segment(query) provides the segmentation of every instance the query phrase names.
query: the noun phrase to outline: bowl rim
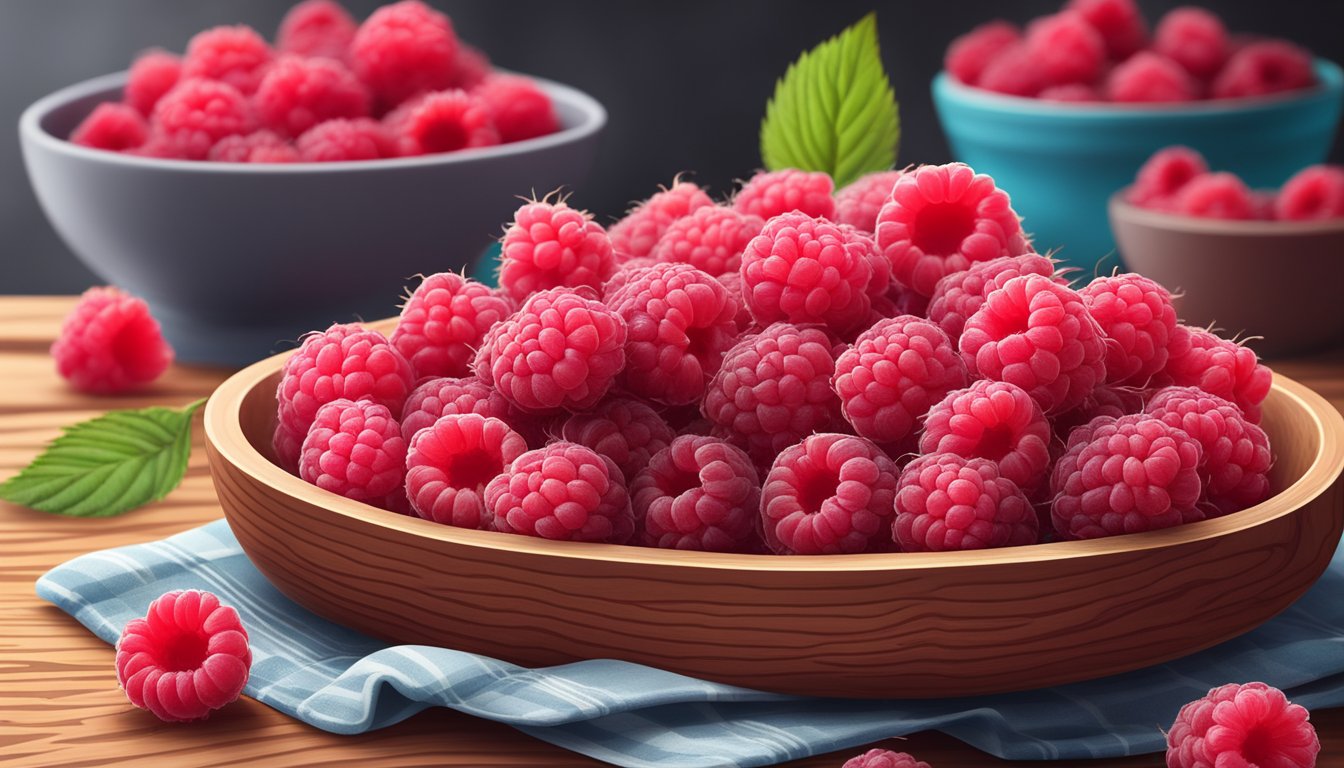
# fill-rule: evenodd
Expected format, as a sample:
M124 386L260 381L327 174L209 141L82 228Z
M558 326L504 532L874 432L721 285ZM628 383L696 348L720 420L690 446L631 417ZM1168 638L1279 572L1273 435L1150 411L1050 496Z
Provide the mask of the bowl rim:
M1304 221L1252 220L1235 220L1198 217L1148 209L1130 202L1125 198L1132 185L1128 185L1111 195L1108 202L1108 210L1112 218L1154 229L1181 233L1232 236L1282 237L1291 238L1315 235L1344 235L1344 218Z
M705 553L607 544L556 541L453 527L376 508L312 486L267 460L246 438L239 416L243 400L266 379L279 371L290 353L282 353L254 363L229 377L209 397L203 416L206 439L215 454L242 473L276 491L360 523L366 523L459 546L509 551L516 554L652 566L803 573L821 571L855 572L908 571L971 566L999 566L1108 555L1181 546L1252 528L1291 513L1330 487L1344 471L1344 417L1332 404L1304 385L1275 373L1272 387L1307 414L1321 441L1321 449L1301 477L1263 503L1227 516L1161 530L1106 538L964 552L898 553L807 556ZM391 320L370 324L371 328L385 327Z
M210 162L138 156L79 146L42 128L42 122L51 112L68 104L124 85L129 71L120 71L77 82L40 98L25 109L19 119L19 133L25 144L39 145L45 150L87 160L148 169L187 170L203 173L250 174L302 174L389 170L461 164L519 155L574 143L594 135L605 127L608 117L605 107L590 95L573 86L526 74L554 99L577 109L583 118L577 123L551 134L493 146L411 157L339 162L256 163ZM507 74L522 74L503 69L495 70Z

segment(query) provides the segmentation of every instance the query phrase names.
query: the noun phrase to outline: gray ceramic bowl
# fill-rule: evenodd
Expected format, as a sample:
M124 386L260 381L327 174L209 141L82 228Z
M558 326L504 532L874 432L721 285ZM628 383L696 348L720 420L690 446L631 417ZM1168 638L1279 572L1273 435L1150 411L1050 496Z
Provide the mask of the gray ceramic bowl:
M579 185L591 167L607 113L597 101L574 88L538 79L554 102L563 130L548 136L494 147L433 156L364 162L275 165L220 164L141 158L76 146L65 137L98 103L119 98L125 75L121 72L71 86L35 102L20 118L20 138L30 181L48 218L77 256L105 279L147 300L182 361L241 364L264 356L310 330L353 319L382 317L394 312L409 276L468 267L499 234L523 195Z
M1344 343L1344 313L1339 296L1344 287L1344 220L1309 222L1231 221L1174 215L1140 208L1123 201L1123 191L1111 197L1109 208L1111 225L1124 261L1130 268L1181 294L1176 299L1177 310L1186 324L1218 327L1231 334L1259 337L1247 342L1261 355L1271 357L1314 350Z

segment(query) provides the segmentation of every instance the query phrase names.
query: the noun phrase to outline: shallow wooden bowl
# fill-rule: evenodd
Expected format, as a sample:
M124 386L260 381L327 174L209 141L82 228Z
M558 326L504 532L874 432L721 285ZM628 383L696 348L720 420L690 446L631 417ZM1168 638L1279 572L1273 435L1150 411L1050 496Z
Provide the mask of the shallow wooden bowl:
M1277 455L1273 478L1280 493L1261 505L1223 518L1152 533L979 552L799 557L710 554L552 541L448 527L370 507L318 489L279 469L269 458L281 356L253 365L230 378L212 396L204 414L211 472L230 525L254 564L288 597L335 622L397 642L446 646L536 667L599 657L622 659L727 683L786 693L859 697L942 697L1029 689L1123 672L1188 654L1248 631L1283 610L1319 577L1335 549L1344 523L1344 420L1330 404L1300 384L1278 376L1263 411Z

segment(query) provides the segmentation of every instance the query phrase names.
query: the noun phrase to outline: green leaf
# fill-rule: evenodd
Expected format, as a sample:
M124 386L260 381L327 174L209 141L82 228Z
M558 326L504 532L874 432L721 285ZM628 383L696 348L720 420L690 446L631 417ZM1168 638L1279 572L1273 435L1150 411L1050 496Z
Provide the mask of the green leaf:
M0 498L40 511L79 517L113 516L162 498L179 485L185 474L191 447L191 425L194 414L206 402L203 398L179 410L160 407L114 411L69 427L20 473L0 485Z
M800 57L777 83L760 129L761 159L768 170L791 168L829 173L839 188L867 173L892 168L900 136L898 105L880 57L875 13L869 13L863 19Z

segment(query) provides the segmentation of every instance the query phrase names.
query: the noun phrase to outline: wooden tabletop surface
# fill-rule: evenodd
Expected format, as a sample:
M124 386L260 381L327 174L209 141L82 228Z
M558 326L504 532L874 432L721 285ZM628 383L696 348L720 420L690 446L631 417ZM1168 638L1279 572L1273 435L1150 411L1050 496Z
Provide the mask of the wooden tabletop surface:
M116 686L112 650L67 615L34 597L33 582L50 568L84 552L158 539L221 517L211 485L198 430L186 481L163 502L108 519L71 519L35 512L0 501L0 763L7 767L168 765L184 768L239 765L480 766L548 766L559 768L603 765L517 733L512 728L442 709L429 710L399 725L359 736L335 736L310 727L247 698L224 709L202 724L168 725L131 706ZM132 397L94 398L72 393L56 375L46 350L72 300L68 297L4 297L0 299L0 481L18 471L64 426L110 409L183 404L209 393L227 371L176 366L153 389ZM985 768L1052 765L999 761L938 733L922 733L883 745L910 752L937 768ZM1314 388L1344 411L1344 350L1274 364L1275 369ZM1344 765L1344 708L1312 713L1324 746L1319 766ZM1087 768L1124 768L1162 765L1160 756L1085 762ZM797 767L837 766L857 749L788 764Z

